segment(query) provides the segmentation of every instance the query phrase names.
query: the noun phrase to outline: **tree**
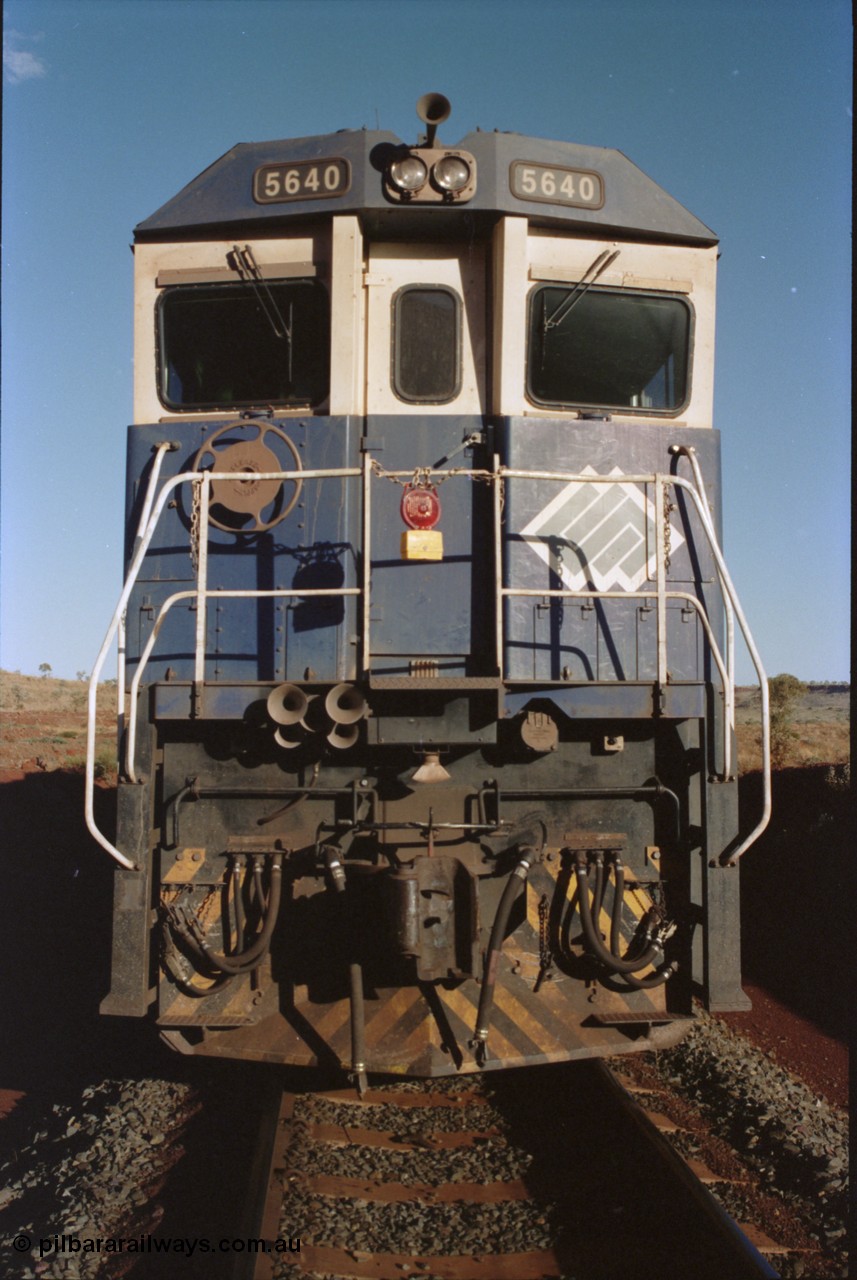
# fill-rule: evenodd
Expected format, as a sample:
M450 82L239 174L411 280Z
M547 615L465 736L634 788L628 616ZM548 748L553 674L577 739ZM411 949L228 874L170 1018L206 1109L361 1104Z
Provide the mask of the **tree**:
M51 664L44 662L39 665L39 670L42 674L42 678L45 678L51 674L52 670Z
M782 673L769 679L771 750L772 763L777 767L782 767L785 762L789 748L796 735L791 728L795 704L807 691L807 685L791 674Z

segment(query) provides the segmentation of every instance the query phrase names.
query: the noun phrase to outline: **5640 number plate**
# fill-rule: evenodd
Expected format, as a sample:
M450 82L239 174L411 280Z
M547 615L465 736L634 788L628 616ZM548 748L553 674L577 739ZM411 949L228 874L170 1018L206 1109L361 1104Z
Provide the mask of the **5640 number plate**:
M342 195L348 191L350 184L350 167L346 160L337 158L308 161L298 161L287 164L263 166L254 173L253 196L258 203L270 203L334 197Z
M596 172L517 161L512 163L510 170L510 187L513 195L523 200L595 209L601 208L604 202L604 187L601 175Z

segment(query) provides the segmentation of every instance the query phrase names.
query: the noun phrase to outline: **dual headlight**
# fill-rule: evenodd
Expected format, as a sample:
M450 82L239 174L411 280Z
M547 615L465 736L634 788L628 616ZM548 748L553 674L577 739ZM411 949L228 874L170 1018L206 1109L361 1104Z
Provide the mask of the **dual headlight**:
M464 200L472 198L476 188L476 167L474 158L466 153L424 149L398 156L389 166L386 174L388 190L397 198L436 201Z

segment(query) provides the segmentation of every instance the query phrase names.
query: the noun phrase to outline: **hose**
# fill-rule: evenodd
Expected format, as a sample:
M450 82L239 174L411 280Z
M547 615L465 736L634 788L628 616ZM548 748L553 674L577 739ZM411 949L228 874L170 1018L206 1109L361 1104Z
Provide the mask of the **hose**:
M479 1061L483 1062L488 1034L500 957L506 929L513 905L525 885L535 855L532 849L524 847L520 860L507 880L494 920L484 964L483 978L474 1037L471 1045L476 1048Z
M633 988L642 990L654 988L662 984L670 978L679 968L678 962L674 961L660 968L654 973L643 978L639 978L632 974L626 974L622 975L625 982Z
M365 1015L362 964L358 961L350 961L349 966L350 1014L352 1074L361 1095L368 1089L366 1070L365 1031ZM339 896L346 892L346 876L336 846L326 845L323 850L327 867L335 893Z
M195 998L203 998L223 989L231 980L232 975L221 974L208 980L208 985L198 986L193 980L193 976L185 973L179 966L177 949L169 931L168 922L164 920L162 926L162 964L185 994Z
M234 956L226 956L215 952L203 936L198 940L192 936L190 929L182 929L182 936L198 958L204 963L221 973L232 975L245 974L258 967L259 963L268 951L279 912L282 889L282 853L273 855L270 869L271 885L262 929L250 946ZM254 869L254 883L259 901L262 902L261 865L257 860Z
M234 888L235 916L236 938L239 951L244 948L246 922L240 882L238 858L234 858L232 866L232 880Z
M613 956L620 959L622 913L624 902L625 874L623 865L617 853L614 860L615 885L613 907L611 915L610 951ZM641 921L644 931L644 941L652 940L654 930L661 919L661 914L652 906L646 913ZM630 946L622 960L635 962L635 970L643 967L638 957L633 955ZM593 921L600 919L600 910L598 914L593 913ZM655 949L656 953L661 949L656 944Z
M605 946L594 919L589 897L589 870L586 853L582 850L577 853L575 864L581 920L585 937L589 948L611 973L618 974L626 978L652 964L661 953L660 945L653 942L642 953L629 958L617 955L618 947L619 924L623 902L624 874L620 863L617 867L617 875L611 924L611 948ZM603 861L599 856L596 862L595 898L599 905L604 892Z

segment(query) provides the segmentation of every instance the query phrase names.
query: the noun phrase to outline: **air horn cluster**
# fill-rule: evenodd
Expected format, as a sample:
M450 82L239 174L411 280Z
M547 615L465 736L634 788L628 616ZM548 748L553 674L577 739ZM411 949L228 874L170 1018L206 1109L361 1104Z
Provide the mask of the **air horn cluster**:
M329 744L336 749L345 750L355 745L359 735L359 722L367 715L368 707L362 692L353 685L342 683L331 688L327 695L308 694L298 685L284 683L273 689L267 700L267 713L278 727L274 735L275 742L283 749L291 750L299 746L308 734L324 733ZM292 729L292 734L283 733L283 729Z

